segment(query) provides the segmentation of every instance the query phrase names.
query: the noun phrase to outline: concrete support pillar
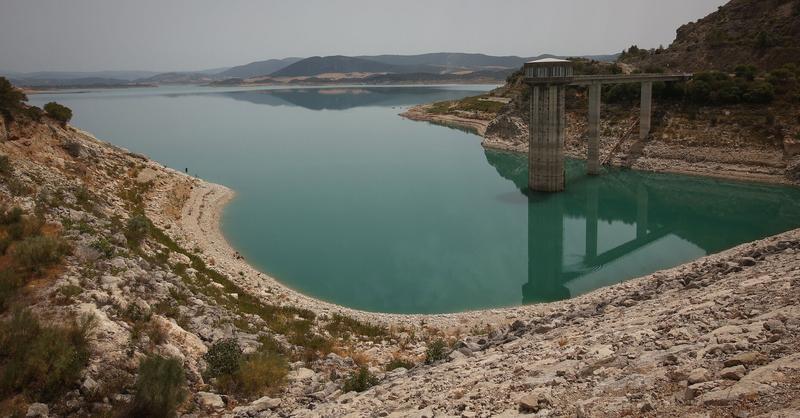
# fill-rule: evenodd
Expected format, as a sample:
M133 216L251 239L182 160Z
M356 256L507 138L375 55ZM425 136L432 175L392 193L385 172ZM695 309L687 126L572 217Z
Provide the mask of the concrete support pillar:
M532 95L530 115L529 166L529 188L535 191L554 192L563 191L565 187L565 177L564 144L566 120L565 105L565 85L533 85L532 90Z
M599 193L597 183L590 184L587 191L585 237L585 264L591 265L593 260L597 257L598 237L598 215Z
M644 140L649 136L651 127L652 99L652 82L648 81L649 82L643 82L641 88L641 104L640 108L641 112L640 121L640 140Z
M648 192L645 186L640 184L637 188L637 210L636 235L637 239L642 239L647 235L649 228L648 206L649 199Z
M601 100L602 85L599 83L594 83L589 86L588 105L589 109L588 122L588 141L587 164L587 172L590 176L599 174L600 158L599 152L600 132L600 122Z

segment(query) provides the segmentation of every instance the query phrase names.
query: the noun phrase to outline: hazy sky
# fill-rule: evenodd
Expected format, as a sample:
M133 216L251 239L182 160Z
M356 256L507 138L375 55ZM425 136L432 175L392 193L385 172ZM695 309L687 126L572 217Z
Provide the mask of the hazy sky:
M647 47L667 45L673 40L677 26L704 16L727 1L720 0L319 0L0 0L0 69L11 71L68 70L191 70L236 65L258 60L291 56L379 54L383 53L478 52L490 54L531 56L546 53L565 55L615 53L634 43Z

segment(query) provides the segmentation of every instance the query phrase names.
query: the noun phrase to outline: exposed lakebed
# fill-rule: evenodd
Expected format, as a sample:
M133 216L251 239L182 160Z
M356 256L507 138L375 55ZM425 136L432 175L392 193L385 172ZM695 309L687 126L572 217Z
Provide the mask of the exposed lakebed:
M800 189L612 169L597 177L585 177L582 161L569 161L567 192L555 195L526 193L527 156L482 149L479 137L461 131L407 120L396 116L405 106L478 94L489 86L452 87L346 87L279 89L218 89L199 87L178 87L57 93L30 96L36 106L54 100L73 108L76 116L73 124L111 142L237 191L237 197L226 209L222 226L227 238L249 262L289 286L314 297L355 308L382 312L431 313L506 306L563 299L681 263L743 243L800 226Z

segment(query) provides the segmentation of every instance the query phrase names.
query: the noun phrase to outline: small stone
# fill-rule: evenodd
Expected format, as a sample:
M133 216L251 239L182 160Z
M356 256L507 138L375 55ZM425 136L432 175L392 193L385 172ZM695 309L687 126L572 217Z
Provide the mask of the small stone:
M717 387L716 382L703 382L688 386L684 393L684 399L689 401L706 392Z
M746 368L742 365L738 365L730 367L721 370L719 374L721 378L732 380L740 380L746 373Z
M98 384L95 380L88 376L84 381L81 386L81 392L85 395L91 395L97 392L99 388Z
M754 258L750 257L743 257L738 260L739 265L744 266L752 266L756 264L756 260Z
M338 397L338 402L344 404L349 403L357 394L357 392L353 391L349 391L351 392L346 393Z
M782 333L786 330L783 324L780 320L775 319L771 319L767 321L766 321L763 326L765 329L770 331L774 333Z
M49 415L49 409L47 405L42 403L34 403L29 406L26 414L26 418L47 418Z

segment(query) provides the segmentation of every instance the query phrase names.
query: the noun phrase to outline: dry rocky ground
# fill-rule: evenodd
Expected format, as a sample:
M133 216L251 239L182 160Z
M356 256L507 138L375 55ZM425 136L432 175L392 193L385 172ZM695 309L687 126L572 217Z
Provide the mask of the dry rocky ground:
M77 382L61 396L44 404L21 393L0 404L0 411L31 416L119 416L136 400L135 383L141 361L153 354L177 359L184 369L189 396L177 408L183 416L479 416L535 414L541 416L770 416L792 416L800 413L796 393L800 393L800 230L752 243L666 271L599 290L568 301L524 307L447 315L392 315L358 312L310 299L288 289L247 265L227 244L218 229L219 210L232 195L229 190L184 175L93 138L88 134L46 119L42 122L0 122L0 154L9 156L14 173L0 182L0 204L37 212L71 244L72 251L57 268L24 286L18 298L44 322L61 323L72 317L90 314L95 320L89 335L90 357ZM285 359L285 378L249 394L229 389L208 375L209 364L204 356L215 343L234 338L247 355L268 351ZM129 219L142 212L154 223L148 235L135 247L124 232ZM361 393L344 389L361 364L368 372Z

